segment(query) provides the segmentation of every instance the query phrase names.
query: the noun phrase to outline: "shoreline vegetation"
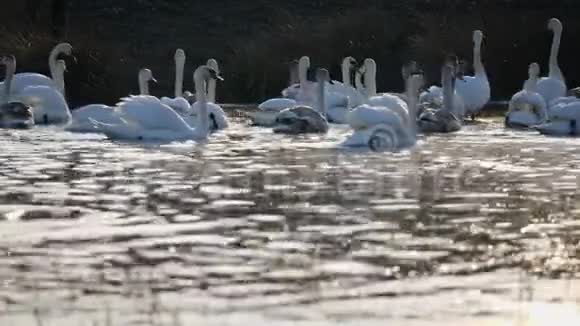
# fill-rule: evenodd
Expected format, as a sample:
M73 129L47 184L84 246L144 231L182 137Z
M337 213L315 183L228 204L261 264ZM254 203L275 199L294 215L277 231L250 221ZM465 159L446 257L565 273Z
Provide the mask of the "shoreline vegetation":
M340 79L339 64L344 56L350 55L362 61L366 57L373 57L378 63L377 82L381 91L397 91L403 88L400 72L401 65L408 60L418 60L426 72L429 83L438 82L440 62L447 53L452 52L471 62L471 30L482 29L486 35L483 47L483 58L492 86L492 100L506 99L519 90L526 78L529 63L538 61L542 68L542 75L546 75L551 35L545 26L551 16L560 18L564 24L560 62L571 89L580 83L580 78L570 73L580 69L580 63L575 59L580 52L575 40L580 28L573 9L580 7L580 1L508 1L418 0L368 1L363 4L347 0L292 1L268 0L239 1L235 0L209 1L162 0L118 1L27 0L17 3L6 3L0 17L4 23L0 27L0 54L14 54L18 60L18 71L48 72L47 58L50 48L59 41L67 41L73 45L78 62L69 62L66 75L68 99L72 107L92 103L113 104L120 97L137 91L137 70L148 66L159 81L150 91L157 96L173 94L174 69L173 55L176 48L183 48L187 54L185 90L193 90L192 72L195 66L211 57L218 59L226 81L220 85L218 102L237 103L255 103L274 96L288 83L288 69L286 63L305 54L310 56L314 65L328 67L334 79Z

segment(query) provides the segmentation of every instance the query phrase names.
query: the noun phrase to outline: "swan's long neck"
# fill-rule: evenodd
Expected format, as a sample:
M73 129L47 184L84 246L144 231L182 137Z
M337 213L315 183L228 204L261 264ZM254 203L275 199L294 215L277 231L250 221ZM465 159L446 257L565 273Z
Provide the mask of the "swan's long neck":
M16 69L16 65L15 60L11 62L6 64L6 69L4 85L4 89L0 103L6 103L8 102L10 98L11 86L14 74Z
M299 64L291 64L289 68L289 86L291 86L295 84L299 84L300 82Z
M51 75L52 80L56 79L57 71L57 61L58 57L61 52L57 45L50 53L49 58L49 67Z
M303 91L306 89L307 85L307 76L309 65L309 59L306 57L302 57L299 61L299 81L301 90Z
M417 96L419 85L418 76L410 75L405 82L406 94L408 99L409 129L413 137L416 137L417 131L416 118L417 120L417 100L418 102Z
M148 80L140 75L138 81L139 83L140 95L149 95L149 87Z
M184 72L185 60L182 58L176 58L175 61L176 74L175 79L175 97L182 97L183 95L183 86Z
M65 78L64 75L66 68L64 67L59 67L59 66L58 62L57 65L54 77L54 81L56 85L57 88L64 98L66 98ZM64 66L64 63L61 64Z
M322 80L318 80L318 91L317 102L319 112L323 114L326 118L327 115L325 95L326 81Z
M452 78L448 67L444 67L442 76L443 100L444 109L450 112L454 112L454 87Z
M351 66L350 59L345 59L342 64L341 66L342 74L342 81L344 86L351 86L350 73Z
M196 72L195 76L195 80L196 98L199 104L198 123L196 129L200 137L207 138L209 131L209 123L207 101L206 90L206 86L207 80L198 75L200 74Z
M362 78L363 72L362 74L360 70L357 70L355 74L354 83L355 81L355 86L358 91L363 94L366 94L366 91L364 86L362 82Z
M530 73L528 80L525 82L524 86L524 90L525 90L529 92L536 92L537 90L538 75L536 74Z
M554 30L552 43L549 61L549 77L556 78L560 80L565 83L564 77L562 72L559 67L558 58L561 40L561 30Z
M364 76L364 80L367 94L368 97L376 96L377 94L376 77L376 66L371 64L367 68Z
M479 77L486 78L487 78L485 68L482 61L481 52L482 41L481 40L477 40L474 45L474 50L473 54L474 66L475 75Z

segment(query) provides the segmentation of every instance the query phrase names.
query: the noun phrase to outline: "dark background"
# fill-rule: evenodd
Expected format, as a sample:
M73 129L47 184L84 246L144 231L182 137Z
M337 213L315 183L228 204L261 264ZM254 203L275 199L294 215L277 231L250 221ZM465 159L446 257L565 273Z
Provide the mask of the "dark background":
M69 41L74 47L78 63L68 62L69 71L66 75L67 93L72 106L89 103L113 103L121 96L137 92L137 70L142 67L150 68L160 83L151 87L153 95L172 95L174 75L173 55L176 48L183 48L187 55L185 89L193 90L192 73L194 68L212 56L219 60L226 81L218 87L218 101L223 102L256 102L277 95L287 82L288 74L285 62L303 55L310 55L313 65L329 67L334 78L340 79L339 64L344 56L351 55L360 60L368 56L378 61L378 91L402 90L400 67L403 62L413 59L421 62L430 82L437 82L440 62L446 53L453 52L471 61L473 28L482 29L486 35L483 52L484 60L492 86L492 99L506 99L519 89L526 78L529 63L535 61L541 63L543 75L547 73L547 62L552 34L546 28L548 18L559 17L564 24L560 63L570 88L577 86L579 82L580 26L580 0L391 0L387 1L315 0L25 0L3 3L0 13L0 54L15 54L21 71L47 72L47 53L58 40Z

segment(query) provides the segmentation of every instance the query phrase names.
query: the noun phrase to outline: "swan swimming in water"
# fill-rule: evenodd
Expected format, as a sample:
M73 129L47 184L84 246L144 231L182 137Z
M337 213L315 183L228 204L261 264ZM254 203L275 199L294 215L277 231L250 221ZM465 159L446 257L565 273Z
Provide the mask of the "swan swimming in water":
M310 59L306 55L300 58L298 66L299 84L295 86L300 90L294 95L294 98L288 98L286 97L269 99L260 104L257 111L250 113L250 117L255 125L271 127L275 125L275 120L276 116L281 110L303 104L307 105L311 103L309 93L312 83L307 80L308 70L310 67ZM292 85L281 93L288 94L288 89L294 87L294 85Z
M406 81L407 98L409 99L408 105L407 118L402 118L401 113L384 106L372 106L368 104L364 104L351 111L348 116L349 124L354 130L352 135L343 142L343 146L352 147L369 147L374 150L396 150L407 147L414 146L417 140L416 111L416 107L418 92L423 83L423 75L413 74Z
M183 93L183 83L184 71L186 59L185 51L182 49L177 49L174 56L175 66L175 75L174 92L175 90L174 98L166 97L161 97L161 102L171 107L179 113L183 115L188 114L188 112L191 108L190 104L184 96Z
M0 63L6 67L5 80L3 85L3 93L0 99L0 128L31 128L34 124L34 120L33 111L31 107L20 102L11 100L11 86L16 66L16 59L12 56L6 56L1 58Z
M179 114L169 107L163 104L158 98L151 96L133 96L122 100L115 109L115 113L119 115L122 122L117 124L107 124L93 120L97 129L111 139L157 141L164 141L203 140L207 139L209 132L209 117L207 109L205 86L211 79L224 80L212 69L205 65L197 68L194 74L196 97L200 103L200 114L196 128L190 127Z
M211 79L204 87L207 91L207 109L210 121L210 130L213 131L225 129L230 125L224 110L220 105L216 104L216 95L217 83L215 79ZM182 115L186 121L190 126L195 127L197 124L198 115L200 111L200 105L199 101L194 102L192 105L187 115ZM212 58L208 60L206 65L215 71L220 76L220 72L219 65L216 59Z
M299 134L304 133L326 133L328 130L328 122L326 118L326 83L333 84L327 69L317 69L316 73L317 87L317 103L316 108L308 106L297 106L282 110L276 117L275 121L276 125L273 130L277 133Z
M385 93L377 94L376 79L376 62L370 58L366 58L363 64L362 70L365 83L364 87L365 93L368 97L364 102L372 106L382 106L387 107L391 110L398 112L405 123L409 123L409 112L407 95L405 95L394 93ZM408 78L413 74L422 74L419 70L415 62L411 62L404 65L402 71L404 78L405 87L408 87ZM406 88L404 92L409 92Z
M548 77L543 77L538 81L537 86L538 93L542 96L547 104L551 103L554 99L566 96L567 90L566 82L558 63L558 57L560 46L563 27L561 21L555 18L551 18L548 23L548 27L553 33L553 37L549 60L549 72Z
M116 124L121 123L119 115L115 114L113 107L105 104L91 104L76 109L72 111L71 116L72 116L71 123L64 129L71 132L86 133L92 133L97 132L94 125L91 120L95 120L107 124ZM150 69L144 68L139 70L138 77L138 83L140 91L140 95L149 95L149 82L156 81Z
M455 92L456 75L457 69L454 62L446 62L442 68L442 98L437 98L430 102L424 102L420 104L422 111L418 119L418 123L419 129L423 132L454 132L460 130L462 126L464 110L464 106L462 98Z
M509 102L508 111L506 115L505 123L506 127L513 128L527 128L546 122L548 115L547 106L544 99L537 91L537 83L541 69L537 63L530 64L528 73L529 77L527 81L524 84L524 89L514 95Z
M11 86L11 99L33 109L34 124L66 124L70 122L71 116L68 105L62 94L58 89L51 86L39 85L30 85L19 90L19 92L14 92L15 88ZM57 60L54 69L55 77L60 80L64 80L64 73L66 70L66 63L62 60ZM12 71L16 71L16 59L12 56L5 59L5 64Z
M474 42L473 56L474 76L463 76L462 79L456 81L455 84L456 91L462 98L465 104L465 112L466 116L470 116L474 121L476 116L481 110L490 100L490 86L486 71L481 59L481 47L484 36L483 31L477 30L473 32L473 44Z
M562 136L576 136L580 135L580 102L576 101L568 104L564 104L556 107L551 110L550 121L533 128L545 135Z
M64 77L61 73L61 69L58 58L62 54L71 57L76 60L72 54L72 46L67 43L60 43L53 48L49 56L49 66L51 77L46 76L38 73L21 73L15 74L12 81L11 92L13 94L20 94L26 87L33 86L43 86L55 88L61 93L63 97L65 96ZM1 82L0 87L2 87Z

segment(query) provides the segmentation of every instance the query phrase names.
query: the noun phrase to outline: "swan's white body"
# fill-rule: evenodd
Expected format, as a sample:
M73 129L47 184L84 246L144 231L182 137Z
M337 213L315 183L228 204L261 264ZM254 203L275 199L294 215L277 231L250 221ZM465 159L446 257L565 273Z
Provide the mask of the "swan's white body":
M59 91L52 87L46 86L28 86L19 92L16 96L21 102L33 108L35 124L68 124L71 119L71 114L67 103L63 96Z
M481 47L483 39L483 33L477 29L473 34L474 50L473 49L474 71L474 76L464 76L463 80L457 79L455 83L456 92L461 96L465 104L465 114L470 116L475 117L489 101L490 97L490 84L483 64L481 58Z
M455 72L455 66L447 62L442 68L442 98L433 97L431 102L421 102L422 109L418 119L419 129L424 132L454 132L460 130L462 126L463 118L465 114L465 105L461 96L457 94L454 88L454 84L456 79Z
M210 131L220 130L228 128L229 124L226 113L220 105L213 103L210 102L206 103L207 109L207 113L210 119ZM187 123L192 127L196 126L198 123L199 112L201 112L201 103L198 101L192 105L191 109L191 113L187 116L182 116Z
M200 110L197 128L191 128L181 116L168 106L164 105L158 98L146 95L134 96L123 99L114 110L122 122L118 124L110 124L94 121L96 127L111 139L158 141L180 141L193 139L198 140L208 139L209 126L205 86L210 78L214 78L211 73L215 73L212 69L206 66L200 66L194 74L196 89L196 97L200 102Z
M327 109L328 107L326 102L328 93L326 89L330 78L328 70L324 69L317 69L316 74L316 83L317 87L316 98L316 102L315 106L297 106L280 111L276 116L275 123L274 132L281 133L297 134L304 133L324 133L328 131Z
M539 72L539 65L535 63L530 64L528 73L529 77L524 84L524 89L514 94L509 103L508 110L505 122L507 127L528 128L546 122L548 118L547 106L545 100L537 91L537 84Z
M71 119L71 114L67 103L62 93L56 88L49 86L41 86L32 85L24 88L12 95L16 99L32 108L34 115L34 124L68 124ZM56 74L64 81L64 73L66 66L63 60L58 60L56 64Z
M175 80L174 89L175 91L174 98L167 97L163 97L160 99L162 103L172 108L180 114L185 115L190 111L191 107L190 103L183 97L183 82L184 70L186 59L185 51L181 49L177 49L174 56L175 66Z
M81 133L88 132L96 132L97 130L91 120L95 120L101 122L109 124L114 124L121 123L119 116L114 114L114 108L104 104L92 104L78 108L72 111L72 119L70 124L65 129L71 132L77 132Z
M73 110L71 114L71 122L65 129L70 132L87 133L97 132L93 120L108 124L117 124L122 123L120 116L116 113L114 108L104 104L91 104ZM151 71L151 70L145 68L139 70L138 77L138 82L141 95L149 95L149 81L155 80Z
M410 120L408 103L400 96L390 93L377 94L377 86L376 82L377 66L375 61L368 57L364 62L364 76L365 85L363 89L366 96L364 103L369 105L371 107L384 107L398 114L402 120L404 124L410 124ZM357 79L358 88L361 88L360 75ZM407 84L408 75L405 80ZM368 110L368 107L361 112Z
M258 107L258 111L250 113L249 116L252 120L253 124L261 126L271 127L275 125L276 116L281 110L300 105L312 105L315 99L314 88L315 83L311 82L307 80L307 75L310 64L310 60L308 56L304 56L299 59L298 68L298 72L299 84L290 85L290 86L282 91L282 98L275 98L264 101Z
M537 84L537 91L544 99L547 104L557 98L566 96L567 90L566 82L558 63L558 57L563 27L562 24L558 19L552 18L548 24L548 28L553 31L553 37L550 54L549 63L549 72L548 76L540 79Z
M417 92L421 85L422 81L420 76L413 75L406 81L409 103L407 111L399 111L396 107L374 106L368 104L364 104L353 109L348 115L348 123L354 129L353 134L344 141L343 145L350 147L367 147L378 150L395 150L415 145L417 138L417 129L415 116Z
M5 79L4 83L0 89L2 92L0 95L0 128L31 128L34 124L34 113L32 108L21 102L15 101L11 97L12 82L16 68L16 60L14 56L5 56L7 57L2 57L1 64L5 66Z
M563 136L578 136L580 133L580 102L573 102L568 104L563 104L553 108L550 113L550 122L541 125L536 127L539 132L546 135Z

